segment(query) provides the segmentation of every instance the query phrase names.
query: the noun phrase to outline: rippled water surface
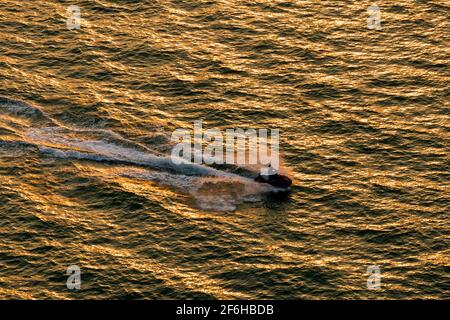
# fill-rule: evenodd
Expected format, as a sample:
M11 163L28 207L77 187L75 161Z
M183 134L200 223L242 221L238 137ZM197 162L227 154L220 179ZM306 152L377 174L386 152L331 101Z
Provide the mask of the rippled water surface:
M450 298L449 263L449 4L444 1L380 1L381 30L367 29L368 3L361 1L231 1L227 0L159 1L104 0L86 1L0 1L0 117L0 298L38 299L95 298L145 299L202 298L352 299L357 298ZM174 169L167 157L172 147L170 135L177 128L191 129L195 120L201 119L205 128L280 128L283 168L295 181L288 199L272 198L269 188L228 169L189 166ZM82 288L76 292L66 289L66 268L77 264L82 270ZM379 266L382 278L380 290L367 290L367 268L371 265ZM68 5L81 7L81 29L66 29Z

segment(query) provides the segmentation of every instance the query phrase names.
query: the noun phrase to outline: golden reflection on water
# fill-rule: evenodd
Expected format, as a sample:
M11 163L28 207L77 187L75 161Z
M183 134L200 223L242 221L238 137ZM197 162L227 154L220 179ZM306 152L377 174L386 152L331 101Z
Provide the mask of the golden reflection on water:
M0 95L23 99L42 108L50 119L34 111L17 112L0 109L0 148L18 141L30 144L24 152L17 147L0 152L0 196L5 225L0 224L0 249L13 257L1 267L0 278L7 286L0 288L0 297L28 299L41 298L117 298L124 294L118 289L127 286L108 274L110 268L131 284L125 291L152 297L197 297L197 293L224 299L275 298L435 298L447 295L439 282L449 264L448 250L441 245L448 243L445 204L449 191L446 175L449 142L446 89L448 85L447 5L434 1L418 3L404 0L381 5L382 31L367 30L367 3L334 1L207 1L183 2L151 1L134 3L97 1L81 4L82 23L81 30L66 30L67 5L51 1L30 2L6 1L0 10L0 40L4 45L0 59ZM240 185L222 181L215 186L200 187L205 181L151 170L139 166L52 157L41 152L43 148L82 152L83 148L74 146L78 140L112 145L116 141L104 132L86 132L98 129L115 132L134 142L137 151L164 153L170 150L169 137L174 128L189 128L199 118L210 128L280 128L286 172L296 181L293 192L286 201L269 201L264 197L247 201L234 201L247 189ZM66 264L81 263L99 281L86 284L92 291L84 296L53 289L64 284L48 280L64 274ZM383 271L383 289L377 292L365 291L367 265L378 264ZM63 140L55 140L56 134L31 138L29 133L48 125L53 119L64 132ZM199 208L200 201L223 201L223 208ZM147 277L161 282L153 288L146 284ZM160 294L169 288L174 296ZM101 285L104 293L94 293Z

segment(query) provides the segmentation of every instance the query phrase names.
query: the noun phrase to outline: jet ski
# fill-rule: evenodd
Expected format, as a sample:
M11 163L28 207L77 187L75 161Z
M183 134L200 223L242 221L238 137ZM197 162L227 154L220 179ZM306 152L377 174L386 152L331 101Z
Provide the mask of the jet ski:
M262 183L266 183L278 188L287 189L291 186L292 182L292 180L286 176L282 175L276 174L266 176L262 176L260 173L254 180L257 182Z

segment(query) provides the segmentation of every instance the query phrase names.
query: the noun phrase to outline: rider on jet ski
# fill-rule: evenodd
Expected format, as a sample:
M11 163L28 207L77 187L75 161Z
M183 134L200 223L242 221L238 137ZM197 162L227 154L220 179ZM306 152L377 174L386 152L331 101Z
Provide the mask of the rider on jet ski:
M261 177L266 181L268 182L269 181L275 177L278 176L278 171L271 166L271 164L270 163L267 169L266 169L264 173L261 173ZM266 173L268 174L265 174Z
M278 171L272 167L271 168L271 164L269 164L268 168L265 168L262 173L255 178L255 181L263 183L267 183L273 186L281 188L287 188L292 184L292 180L289 178L285 176L278 174Z

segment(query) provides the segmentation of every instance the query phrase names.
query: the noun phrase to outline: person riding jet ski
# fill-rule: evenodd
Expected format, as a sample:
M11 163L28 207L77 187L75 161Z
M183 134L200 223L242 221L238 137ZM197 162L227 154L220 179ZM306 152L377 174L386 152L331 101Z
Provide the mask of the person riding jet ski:
M256 182L265 183L267 183L273 186L280 188L286 188L290 187L292 183L291 179L285 176L278 174L278 171L272 167L271 168L271 164L270 163L268 168L267 168L266 172L259 174L255 179Z

